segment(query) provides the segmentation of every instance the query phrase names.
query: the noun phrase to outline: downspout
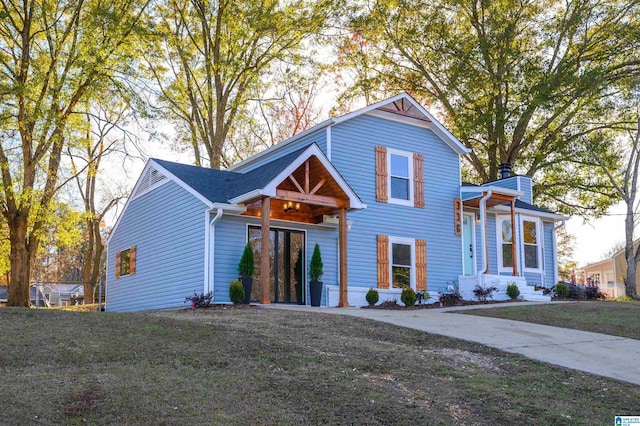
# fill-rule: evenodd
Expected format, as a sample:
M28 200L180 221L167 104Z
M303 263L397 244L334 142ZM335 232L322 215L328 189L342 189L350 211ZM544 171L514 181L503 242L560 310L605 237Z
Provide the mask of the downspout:
M209 243L210 247L208 259L209 264L207 280L208 280L211 286L211 292L212 290L215 298L215 283L214 276L215 278L214 270L215 254L214 256L215 248L215 225L221 218L224 212L223 208L218 207L216 213L209 225L210 227L210 241ZM210 213L214 211L211 209Z
M479 273L481 276L487 273L488 267L487 237L486 232L486 202L492 195L492 190L488 190L485 196L482 197L479 203L480 210L481 230L482 249L483 255L482 269Z

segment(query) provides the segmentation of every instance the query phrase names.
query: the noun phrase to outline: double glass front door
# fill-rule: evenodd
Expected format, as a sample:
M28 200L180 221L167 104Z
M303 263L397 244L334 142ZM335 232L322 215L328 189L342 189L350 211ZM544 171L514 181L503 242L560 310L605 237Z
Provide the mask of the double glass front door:
M271 228L269 253L270 263L270 273L268 281L271 302L276 303L280 302L287 303L304 304L304 287L305 267L304 254L305 250L304 243L304 232L284 229ZM251 300L260 301L263 282L260 269L262 248L262 238L261 227L250 225L248 235L254 251L255 265L255 276Z

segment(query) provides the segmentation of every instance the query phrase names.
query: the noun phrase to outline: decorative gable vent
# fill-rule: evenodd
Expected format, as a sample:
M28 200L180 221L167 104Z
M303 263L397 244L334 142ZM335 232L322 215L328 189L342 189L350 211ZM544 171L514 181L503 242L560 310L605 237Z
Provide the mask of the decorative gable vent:
M167 177L154 168L153 167L149 167L144 175L141 177L135 192L132 196L132 198L135 198L159 186L160 186L168 181Z

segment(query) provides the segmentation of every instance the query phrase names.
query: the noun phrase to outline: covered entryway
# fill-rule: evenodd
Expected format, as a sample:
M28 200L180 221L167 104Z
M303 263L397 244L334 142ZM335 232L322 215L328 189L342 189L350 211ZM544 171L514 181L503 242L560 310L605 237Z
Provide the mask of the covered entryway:
M246 209L241 215L259 217L262 225L250 229L250 239L258 258L259 274L259 296L252 289L252 295L264 305L273 302L306 303L308 299L304 293L305 273L308 267L304 254L305 242L295 230L295 223L314 224L334 223L337 216L338 234L338 261L340 296L340 306L348 306L347 211L366 207L322 152L317 145L312 144L308 148L281 158L268 165L245 174L251 177L254 173L256 180L262 179L261 173L268 174L277 168L278 173L263 186L229 200L233 204L242 205ZM272 227L272 220L292 222L291 229ZM302 273L296 273L296 265L300 260L300 252L303 258ZM261 285L262 277L269 277L269 285ZM307 243L313 245L313 240ZM259 253L255 248L260 247Z

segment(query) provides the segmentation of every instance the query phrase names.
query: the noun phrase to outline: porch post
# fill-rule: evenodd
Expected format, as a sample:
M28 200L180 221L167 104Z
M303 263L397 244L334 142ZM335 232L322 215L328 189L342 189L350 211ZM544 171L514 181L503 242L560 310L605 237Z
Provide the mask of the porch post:
M270 258L269 254L270 240L270 198L265 196L262 197L261 212L261 261L260 265L261 279L261 304L270 304Z
M515 199L511 199L511 215L512 237L512 258L513 272L513 276L518 276L517 256L516 241L516 234L515 211Z
M339 264L340 268L339 279L339 302L338 307L349 307L348 298L348 281L347 242L347 227L346 208L342 207L339 210Z

